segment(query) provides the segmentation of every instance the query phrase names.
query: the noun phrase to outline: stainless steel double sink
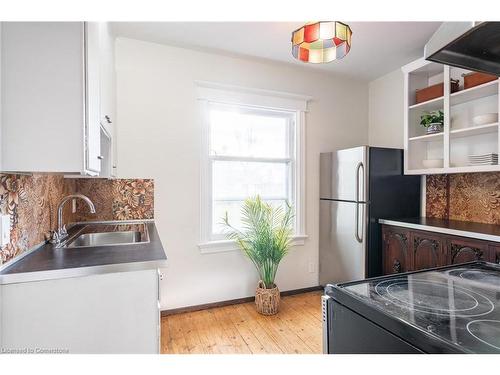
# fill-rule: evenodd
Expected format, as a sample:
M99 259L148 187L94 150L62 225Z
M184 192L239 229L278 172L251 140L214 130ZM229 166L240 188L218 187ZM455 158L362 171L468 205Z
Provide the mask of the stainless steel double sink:
M62 246L64 248L71 248L94 247L106 246L127 245L145 243L149 243L149 237L146 223L136 223L130 224L126 223L115 225L107 223L100 223L86 225L71 236L68 239ZM110 225L116 228L118 230L109 230ZM129 227L130 230L122 230L123 226Z

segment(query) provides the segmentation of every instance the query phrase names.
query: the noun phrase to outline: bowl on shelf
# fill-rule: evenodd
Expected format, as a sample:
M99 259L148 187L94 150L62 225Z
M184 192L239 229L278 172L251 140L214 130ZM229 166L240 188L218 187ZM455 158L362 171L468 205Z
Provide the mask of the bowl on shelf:
M433 168L442 168L443 166L443 159L423 159L422 162L423 167L428 169Z
M473 117L473 124L476 126L490 124L498 122L498 113L489 113L485 114L479 115Z

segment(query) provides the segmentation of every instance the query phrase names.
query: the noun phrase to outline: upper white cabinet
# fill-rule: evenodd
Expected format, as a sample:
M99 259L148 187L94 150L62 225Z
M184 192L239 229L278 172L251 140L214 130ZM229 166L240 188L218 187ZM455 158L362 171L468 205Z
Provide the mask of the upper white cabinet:
M101 46L100 35L100 25L97 23L86 23L84 26L84 40L85 58L83 59L85 74L85 100L86 120L84 124L86 142L82 142L86 148L85 152L84 173L92 174L101 172L101 162L102 158L101 154L100 141L101 124L100 123L101 81L100 50Z
M481 155L490 153L499 154L499 126L498 119L499 103L499 79L464 89L464 75L470 73L469 71L420 59L403 67L404 79L404 130L405 174L434 174L500 171L500 165L469 165L469 157L475 155ZM440 110L444 113L443 131L430 134L420 125L421 117L425 112ZM443 84L443 91L442 95L426 101L417 101L416 95L417 91L437 84ZM482 115L489 115L490 119L479 123L476 117ZM451 80L458 81L459 91L452 90Z
M106 23L64 22L3 22L1 26L1 64L2 130L1 145L2 161L1 170L7 172L48 172L97 176L105 168L111 176L111 167L103 168L104 163L111 165L111 151L102 149L102 133L107 134L110 138L108 147L112 150L114 129L102 118L114 116L114 81L113 42ZM104 160L104 154L108 155L108 160Z
M108 23L100 23L100 96L100 123L104 130L101 134L101 153L103 157L101 173L106 176L115 176L117 171L116 148L117 145L116 138L116 80L114 50L114 39L110 30Z
M101 97L100 106L100 120L109 132L113 132L113 127L109 125L115 122L115 79L114 56L114 39L109 29L109 23L99 23L100 31L100 73L101 77L100 84L100 93Z

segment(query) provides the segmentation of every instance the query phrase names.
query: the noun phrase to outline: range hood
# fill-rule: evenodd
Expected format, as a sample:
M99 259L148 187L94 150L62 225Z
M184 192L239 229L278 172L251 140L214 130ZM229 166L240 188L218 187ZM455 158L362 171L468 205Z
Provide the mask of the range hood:
M424 53L424 58L427 60L471 70L484 72L500 76L500 22L444 22L435 33L425 46Z

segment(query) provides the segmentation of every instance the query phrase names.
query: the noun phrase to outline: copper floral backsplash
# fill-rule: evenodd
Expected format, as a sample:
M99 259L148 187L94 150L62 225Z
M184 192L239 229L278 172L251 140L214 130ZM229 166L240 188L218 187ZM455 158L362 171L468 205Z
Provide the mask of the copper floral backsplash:
M75 214L74 221L102 220L121 220L150 219L154 218L154 180L150 179L117 179L113 180L99 179L75 179L75 191L81 193L90 197L96 207L96 214L90 214L82 202L77 202L77 213Z
M448 175L429 175L426 179L426 216L433 217L455 220L469 221L493 224L500 224L500 173L490 172L488 173L454 174Z
M86 195L96 204L96 215L89 214L86 206L78 204L76 214L71 213L70 205L67 205L64 215L65 223L78 221L97 220L115 220L148 219L154 218L154 181L150 179L118 179L114 180L100 179L66 179L58 175L34 175L30 176L6 174L0 174L0 210L2 214L9 214L11 221L11 242L0 249L0 264L4 263L46 239L51 230L55 229L57 225L56 212L59 201L66 195L79 192Z
M2 214L9 214L11 223L11 242L0 250L0 264L9 260L44 240L46 234L56 226L56 208L60 198L70 193L70 185L64 182L63 176L51 176L39 175L29 176L0 174L0 210Z

